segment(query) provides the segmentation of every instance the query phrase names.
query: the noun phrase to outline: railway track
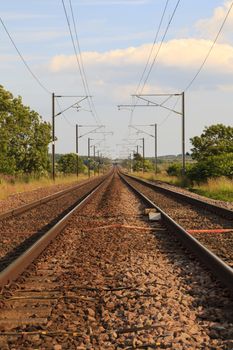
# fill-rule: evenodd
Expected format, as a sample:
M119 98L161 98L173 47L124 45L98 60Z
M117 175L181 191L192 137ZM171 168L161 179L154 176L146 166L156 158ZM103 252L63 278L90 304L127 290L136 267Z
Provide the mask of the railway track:
M149 182L124 174L127 178L129 182L155 203L195 238L231 267L233 267L233 211L228 209L217 206L188 196L153 184Z
M179 245L171 230L163 220L149 221L145 209L148 209L149 202L136 196L115 173L92 191L78 206L77 210L73 210L71 219L64 218L63 230L15 282L3 288L1 299L0 334L0 348L4 350L14 349L105 349L233 349L233 303L229 293L210 273Z
M101 177L72 187L48 196L41 199L0 214L0 271L4 269L7 265L41 237L57 222L71 210L85 195L103 181L104 177Z

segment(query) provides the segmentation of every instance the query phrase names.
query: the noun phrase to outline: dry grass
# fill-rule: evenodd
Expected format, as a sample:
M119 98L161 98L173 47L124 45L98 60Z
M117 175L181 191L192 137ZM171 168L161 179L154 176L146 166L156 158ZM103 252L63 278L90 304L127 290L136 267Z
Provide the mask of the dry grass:
M207 183L198 185L195 185L192 190L196 193L215 199L233 202L233 180L228 179L230 178L220 177L222 178L210 179L209 179Z
M155 175L154 173L148 172L145 173L141 172L134 172L133 175L150 181L162 181L171 184L179 186L181 186L181 181L178 177L174 176L168 176L168 175L164 173L160 173Z
M207 183L196 185L190 186L189 182L185 179L179 178L175 176L169 176L163 173L156 175L150 172L146 173L136 172L132 174L147 180L154 181L161 181L181 187L187 187L191 191L210 198L226 201L233 202L233 181L228 178L224 177L212 179L209 179Z
M35 190L39 188L52 186L54 185L67 184L77 182L77 176L75 175L69 175L65 176L60 176L56 178L55 183L52 179L48 178L33 179L33 178L29 179L25 179L21 178L16 179L10 178L11 179L4 178L0 178L0 199L5 199L11 195L13 194ZM87 179L87 175L80 174L78 181L81 181Z

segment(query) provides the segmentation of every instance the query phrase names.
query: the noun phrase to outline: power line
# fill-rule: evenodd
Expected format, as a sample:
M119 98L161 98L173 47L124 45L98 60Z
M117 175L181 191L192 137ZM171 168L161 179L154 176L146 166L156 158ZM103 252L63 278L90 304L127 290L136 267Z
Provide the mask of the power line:
M167 115L158 125L160 126L164 124L168 119L173 112L171 110ZM176 101L172 107L172 110L174 110L176 106L177 105L180 98L178 97Z
M70 7L72 18L74 28L75 32L75 36L79 53L80 61L80 73L83 77L85 82L86 87L89 93L89 89L87 80L85 72L83 63L82 54L80 46L78 37L77 32L76 22L75 22L73 9L71 0L69 0Z
M211 46L206 55L206 56L203 61L193 78L187 86L186 85L185 91L187 91L191 86L201 71L205 64L209 56L215 45L222 30L229 15L232 9L233 5L233 0L224 19Z
M140 86L143 79L145 73L149 64L149 62L151 58L152 54L154 50L155 45L157 41L157 40L161 27L165 14L165 13L167 9L168 4L170 0L167 0L165 4L165 5L160 22L156 33L155 38L152 45L149 55L147 60L146 65L141 76L140 80L136 89L136 94Z
M56 98L56 102L59 108L59 111L63 113L61 113L61 114L67 123L68 124L73 127L76 125L72 123L71 123L64 112L62 112L62 107L61 106L58 100Z
M169 28L172 21L176 12L180 2L180 0L178 0L172 14L170 19L166 27L164 34L162 38L159 46L155 56L152 62L149 70L144 81L143 86L141 90L141 94L143 90L149 77L151 72L153 68L160 51Z
M85 92L88 97L88 101L89 107L91 110L91 112L96 122L98 123L97 116L94 114L89 95L89 92L88 85L86 85L85 76L84 78L83 71L81 65L81 63L79 59L78 54L75 43L68 15L64 1L65 0L62 0L63 9L65 14L66 19L68 26L71 39L73 47L75 54L76 59L82 82ZM79 43L78 45L79 49L80 49ZM72 7L72 4L71 5ZM75 27L76 29L76 26ZM77 36L77 33L76 34Z
M92 109L97 119L99 119L96 109L92 99L90 91L86 74L84 67L82 55L82 51L81 50L79 41L77 32L77 28L74 16L73 8L72 4L72 0L69 0L70 7L72 18L75 34L77 45L79 53L80 59L80 64L83 74L83 75L86 85L87 90L90 97L90 101L92 105ZM99 121L101 125L101 121L99 120Z
M216 35L214 40L207 53L202 63L194 76L190 82L186 87L183 91L187 91L191 86L194 82L200 73L209 57L216 43L223 28L232 9L233 5L233 0L221 25ZM170 112L159 125L161 125L160 126L164 124L170 116L171 114L171 112ZM177 104L179 99L178 98L175 104L174 103L173 110Z
M142 87L140 91L140 93L142 93L148 79L153 68L160 51L166 36L171 23L173 19L179 5L180 1L181 0L178 0L171 16L169 20L164 33L157 51L153 60L150 67L145 79ZM135 107L134 107L131 112L130 117L129 125L133 124L132 123L133 114ZM137 105L137 102L136 103Z
M73 47L78 65L79 70L83 85L84 89L86 94L88 94L88 92L86 86L85 81L83 77L82 71L76 47L73 36L68 15L65 5L64 0L62 0L63 8L65 15L68 26L71 39Z
M42 89L48 93L51 94L51 92L43 85L39 79L34 73L31 69L21 53L15 43L12 37L3 21L1 17L0 16L0 20L3 27L11 42L18 54L24 64L26 68L34 79L35 79Z

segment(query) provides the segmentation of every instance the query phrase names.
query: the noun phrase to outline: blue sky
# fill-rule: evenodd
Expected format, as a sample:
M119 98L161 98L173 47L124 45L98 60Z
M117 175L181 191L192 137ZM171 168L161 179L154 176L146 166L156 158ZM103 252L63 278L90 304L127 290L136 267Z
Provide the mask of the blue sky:
M131 103L130 95L134 93L147 59L166 0L72 0L80 44L83 54L83 59L91 93L100 119L115 135L108 138L105 147L115 157L120 151L116 144L122 143L122 138L128 137L129 111L118 111L116 106L120 104ZM10 0L1 3L1 16L19 49L34 72L48 89L58 94L85 94L77 67L61 0ZM221 0L181 0L158 59L145 87L144 93L173 92L182 91L195 73L211 44L230 2ZM232 38L233 14L231 14L214 50L201 74L186 96L186 148L190 149L189 138L200 133L206 125L217 123L232 124L232 114L233 42ZM51 97L43 91L26 70L19 58L2 27L0 27L1 50L0 55L1 64L0 68L1 78L0 84L15 94L23 97L24 102L36 110L47 120L51 120ZM159 154L180 153L180 122L175 114L166 119L166 112L158 110L148 109L136 109L133 118L134 124L158 122L159 144ZM92 115L88 112L88 106L84 104L84 110L80 112L70 111L65 114L68 121L59 115L56 122L57 152L74 152L75 142L75 123L93 123ZM177 0L170 0L164 19L163 31L172 13ZM146 138L146 155L153 155L153 139ZM86 153L86 138L81 140L81 153ZM63 99L60 104L65 108L68 100ZM66 0L67 9L70 1Z

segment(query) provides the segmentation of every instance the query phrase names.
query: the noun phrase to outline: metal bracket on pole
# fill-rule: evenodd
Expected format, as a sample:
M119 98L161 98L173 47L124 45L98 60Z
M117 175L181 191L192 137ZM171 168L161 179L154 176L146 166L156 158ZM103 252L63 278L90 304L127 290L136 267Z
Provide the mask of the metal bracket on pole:
M126 108L131 107L129 108L144 107L159 107L168 110L177 114L181 116L182 118L182 175L185 175L186 169L185 148L185 93L183 92L181 93L173 93L149 94L131 95L133 96L145 102L146 102L146 104L142 104L140 105L136 103L135 104L123 105L118 105L118 111L122 108ZM181 112L171 108L167 107L164 104L173 96L181 96L182 98L182 108ZM157 103L153 101L152 101L147 97L156 97L160 96L163 96L168 98L161 103ZM156 124L155 131L155 154L157 154L157 126ZM157 172L157 160L155 166ZM134 127L131 124L130 127Z

